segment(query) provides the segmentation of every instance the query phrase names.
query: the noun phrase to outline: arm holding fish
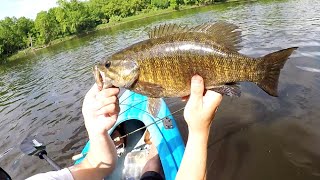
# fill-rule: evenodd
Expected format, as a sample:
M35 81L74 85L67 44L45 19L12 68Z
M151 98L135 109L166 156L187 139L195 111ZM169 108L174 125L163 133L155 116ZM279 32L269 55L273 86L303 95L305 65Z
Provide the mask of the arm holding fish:
M110 88L99 91L98 86L95 84L88 92L85 97L82 110L85 122L85 124L89 137L91 147L85 159L79 164L61 170L38 174L27 179L29 180L50 179L87 180L85 179L100 180L110 174L116 165L117 157L116 150L113 142L107 132L116 122L119 111L119 105L117 97L119 90L118 88Z
M85 122L85 125L89 136L90 142L91 147L86 157L81 164L70 167L69 169L73 176L75 180L84 179L102 179L106 176L110 174L116 166L117 156L115 147L113 142L107 132L114 124L116 122L119 111L119 105L117 97L119 90L118 88L110 88L99 91L97 85L94 85L88 92L85 97L82 110Z
M210 127L216 111L222 99L222 95L213 91L207 90L203 97L204 89L204 84L203 79L197 75L192 78L191 85L191 94L185 109L184 114L185 119L188 125L189 131L188 139L184 155L178 172L176 178L177 180L182 179L204 179L206 170L207 150L207 146L209 137Z

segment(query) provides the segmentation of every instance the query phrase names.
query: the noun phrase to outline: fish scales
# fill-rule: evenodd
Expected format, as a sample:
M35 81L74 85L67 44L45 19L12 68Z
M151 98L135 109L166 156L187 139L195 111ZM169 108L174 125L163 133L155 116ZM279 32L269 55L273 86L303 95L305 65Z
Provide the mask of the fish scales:
M223 56L220 54L214 54L200 50L198 51L183 51L179 50L179 45L176 41L174 36L164 39L155 39L159 42L146 41L134 47L136 49L128 49L129 52L134 52L133 54L126 57L134 58L138 62L140 69L140 75L138 81L131 89L137 89L138 92L144 91L143 87L146 86L145 81L146 83L158 85L153 88L159 90L159 96L164 96L168 97L177 95L180 96L188 95L190 87L190 80L193 75L197 74L203 77L207 87L233 82L244 81L254 81L256 77L256 67L257 61L243 57L239 54L235 60L231 59L227 56ZM184 41L186 45L194 46L195 42L188 42L181 38L184 36L179 36L180 41ZM213 45L209 48L213 50L214 53L220 50ZM197 44L200 48L204 47L208 48L210 46ZM169 51L164 51L166 49L173 49ZM147 49L141 47L143 47L150 47ZM165 44L165 48L161 45Z
M249 81L255 83L270 95L277 96L277 88L280 71L287 59L296 48L295 47L282 50L270 54L260 58L252 58L244 55L237 52L240 32L233 32L236 27L221 23L221 24L205 25L193 28L192 30L186 30L186 28L180 28L176 25L171 29L173 32L165 32L173 26L163 27L167 29L155 29L151 34L149 39L139 42L112 55L104 65L100 65L96 67L95 76L100 87L113 85L126 88L151 97L181 97L190 94L190 81L192 76L197 74L203 77L206 89L223 90L231 91L230 95L239 95L239 89L232 84L236 82ZM183 32L175 32L179 30ZM218 28L219 30L213 29Z

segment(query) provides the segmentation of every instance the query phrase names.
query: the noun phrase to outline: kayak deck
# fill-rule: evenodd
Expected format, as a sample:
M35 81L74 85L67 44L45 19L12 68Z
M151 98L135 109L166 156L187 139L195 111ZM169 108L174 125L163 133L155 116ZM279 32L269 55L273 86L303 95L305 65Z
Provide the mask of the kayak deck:
M119 99L121 112L120 112L117 121L113 127L108 131L108 134L111 135L117 126L124 122L134 122L127 128L132 128L132 131L144 126L148 126L147 129L150 133L152 138L152 143L156 146L161 162L166 179L175 179L176 174L180 165L184 152L185 146L176 123L167 106L165 102L161 98L161 105L158 110L157 117L153 117L149 112L148 107L148 97L126 90ZM126 152L131 152L129 144L136 146L142 135L144 131L139 131L128 136L127 142L129 142L126 148ZM123 170L124 158L119 158L118 161L117 169ZM85 155L88 151L90 147L90 142L88 142L83 149L81 153ZM170 127L164 124L163 117L170 121ZM75 165L79 163L84 159L82 158L75 162Z

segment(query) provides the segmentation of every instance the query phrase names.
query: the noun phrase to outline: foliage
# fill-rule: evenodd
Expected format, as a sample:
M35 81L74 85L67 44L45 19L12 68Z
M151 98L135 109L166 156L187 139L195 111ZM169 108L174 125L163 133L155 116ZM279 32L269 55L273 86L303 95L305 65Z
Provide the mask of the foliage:
M177 10L179 9L179 4L181 4L179 0L170 0L169 3L171 8Z
M0 60L15 53L20 50L28 48L41 47L47 45L54 40L72 35L76 35L80 33L92 30L100 24L119 21L123 18L159 9L163 9L170 8L178 10L180 5L192 5L209 4L218 0L89 0L85 1L75 0L57 0L58 7L54 7L46 11L39 12L35 20L28 19L24 17L18 19L14 17L7 17L0 21Z
M151 0L151 5L154 7L161 9L165 9L169 7L169 1L167 0Z
M21 49L27 48L28 47L32 44L30 38L30 37L34 35L34 22L31 20L24 17L22 17L18 19L14 17L12 18L6 17L4 20L0 21L0 58L14 53Z

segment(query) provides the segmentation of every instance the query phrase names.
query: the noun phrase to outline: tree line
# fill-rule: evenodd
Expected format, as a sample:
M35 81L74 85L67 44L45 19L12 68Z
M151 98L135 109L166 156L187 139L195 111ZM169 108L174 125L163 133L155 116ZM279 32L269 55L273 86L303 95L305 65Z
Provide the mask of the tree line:
M51 41L68 36L73 35L92 30L93 29L100 24L104 24L127 17L155 10L171 8L178 10L181 5L193 5L210 4L216 1L224 1L222 0L90 0L86 1L72 0L57 0L57 7L52 8L47 11L42 11L38 13L35 20L33 20L23 17L18 18L14 17L7 17L0 21L0 60L5 58L15 53L20 50L28 48L40 47L48 45Z

